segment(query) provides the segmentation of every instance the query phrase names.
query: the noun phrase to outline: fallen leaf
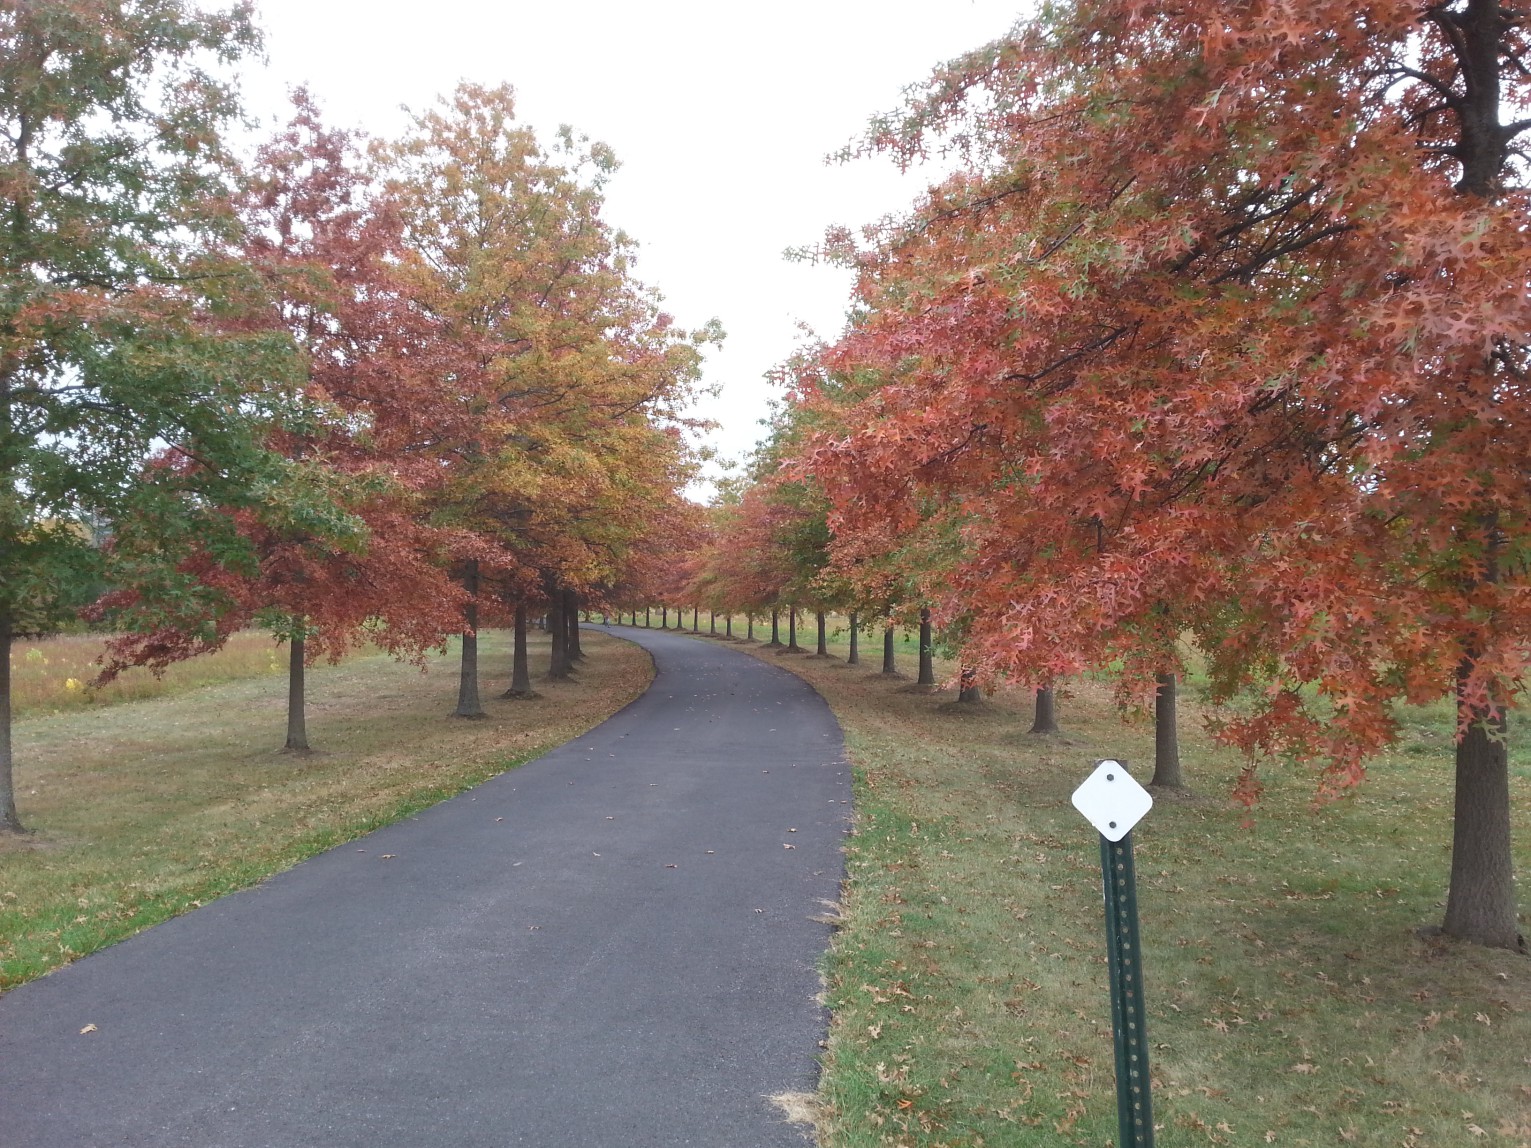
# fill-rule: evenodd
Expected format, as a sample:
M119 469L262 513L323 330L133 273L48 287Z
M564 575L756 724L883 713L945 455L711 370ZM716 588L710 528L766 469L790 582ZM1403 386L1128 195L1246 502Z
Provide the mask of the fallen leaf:
M97 1025L91 1023L83 1027L80 1031L80 1036L98 1031Z

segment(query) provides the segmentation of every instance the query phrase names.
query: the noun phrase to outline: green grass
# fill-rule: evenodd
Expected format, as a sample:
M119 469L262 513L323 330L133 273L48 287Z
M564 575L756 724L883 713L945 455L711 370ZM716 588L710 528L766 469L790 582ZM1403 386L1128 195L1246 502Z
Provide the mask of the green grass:
M1451 716L1448 706L1408 712L1399 750L1373 763L1367 785L1345 801L1314 809L1312 773L1273 771L1252 822L1226 798L1240 762L1200 733L1196 703L1182 699L1182 752L1192 796L1161 799L1136 832L1158 1144L1390 1147L1531 1146L1531 959L1422 936L1416 930L1440 921L1449 868ZM862 668L753 649L813 681L841 718L856 776L857 827L848 845L843 927L824 966L833 1021L822 1086L821 1143L832 1148L1110 1145L1116 1140L1114 1077L1101 905L1098 838L1068 801L1097 758L1124 758L1141 778L1152 764L1152 727L1119 721L1103 683L1079 682L1058 702L1062 736L1032 737L1028 699L1000 696L966 717L952 713L950 692L931 696L879 677L880 653L864 644ZM1520 745L1512 756L1518 872L1531 872L1528 754Z
M0 838L0 989L8 988L433 803L542 753L591 727L642 692L653 674L648 656L632 645L589 632L577 683L537 683L543 697L530 701L498 700L508 683L508 635L484 631L480 644L487 721L449 719L457 693L454 658L436 658L425 672L375 655L310 670L308 728L315 756L277 753L285 733L285 679L264 677L182 690L161 698L19 721L16 728L18 806L31 835ZM536 667L546 663L547 636L535 634L532 654Z

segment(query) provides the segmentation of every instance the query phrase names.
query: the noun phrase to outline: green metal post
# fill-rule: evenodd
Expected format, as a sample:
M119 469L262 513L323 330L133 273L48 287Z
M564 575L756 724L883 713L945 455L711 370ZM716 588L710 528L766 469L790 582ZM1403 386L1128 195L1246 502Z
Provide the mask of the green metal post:
M1153 1148L1153 1120L1132 837L1130 832L1114 843L1101 836L1101 849L1107 924L1107 937L1120 1130L1117 1148Z

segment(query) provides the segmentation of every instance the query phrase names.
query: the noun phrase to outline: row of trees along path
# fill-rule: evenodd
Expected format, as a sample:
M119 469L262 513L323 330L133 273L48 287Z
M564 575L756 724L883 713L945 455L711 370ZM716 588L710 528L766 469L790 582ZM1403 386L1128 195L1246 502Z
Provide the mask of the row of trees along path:
M100 679L216 650L239 629L261 626L290 644L288 751L307 752L304 666L368 643L417 661L454 634L462 637L461 717L477 716L476 629L486 623L524 627L528 611L569 618L577 605L641 591L662 573L695 512L681 495L697 464L685 413L717 325L682 331L634 275L635 243L602 219L604 188L618 164L608 148L565 130L548 144L515 120L511 89L468 84L412 118L400 139L369 141L326 127L312 99L297 91L291 120L249 159L231 154L223 133L240 112L224 70L260 46L246 6L46 2L23 5L0 22L0 198L0 832L23 830L14 795L9 678L10 644L81 616L115 632ZM553 672L566 673L569 648L559 644Z
M1443 931L1487 946L1522 947L1512 869L1506 713L1519 700L1531 636L1526 394L1531 338L1527 170L1522 149L1531 84L1525 14L1496 0L1236 6L1192 2L1169 11L1123 0L1050 6L1003 38L944 66L847 154L880 153L907 165L939 149L961 161L908 212L863 236L833 230L818 253L855 271L850 324L837 342L805 349L780 370L787 397L755 466L721 494L689 568L689 592L711 608L760 610L775 602L911 623L928 619L962 663L967 690L1002 683L1042 692L1071 673L1115 669L1122 703L1158 707L1165 780L1179 779L1169 732L1188 639L1207 663L1222 736L1249 756L1236 796L1257 801L1262 762L1316 762L1321 800L1359 784L1366 759L1397 736L1396 705L1453 697L1457 710L1453 852Z

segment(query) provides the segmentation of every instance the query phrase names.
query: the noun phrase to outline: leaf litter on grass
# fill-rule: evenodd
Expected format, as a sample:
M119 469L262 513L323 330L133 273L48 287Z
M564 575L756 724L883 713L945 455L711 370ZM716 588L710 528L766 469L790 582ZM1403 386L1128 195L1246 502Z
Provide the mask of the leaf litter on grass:
M1182 753L1192 794L1159 801L1136 832L1156 1125L1163 1144L1444 1147L1478 1143L1531 1146L1531 960L1418 933L1439 919L1449 869L1450 737L1434 757L1403 751L1373 763L1371 780L1351 798L1315 809L1311 774L1273 771L1252 822L1226 798L1241 763L1200 733L1195 701L1183 702ZM1097 839L1067 798L1098 757L1118 757L1143 778L1152 760L1152 727L1119 721L1104 685L1081 680L1060 712L1064 738L1030 738L1027 700L998 695L988 705L1010 716L965 723L938 709L951 695L904 696L878 674L830 674L827 663L789 663L827 697L843 724L857 785L856 833L849 841L842 925L825 966L833 1023L823 1076L821 1142L834 1148L1100 1145L1115 1142L1116 1108ZM1525 802L1515 808L1518 865L1531 866Z

